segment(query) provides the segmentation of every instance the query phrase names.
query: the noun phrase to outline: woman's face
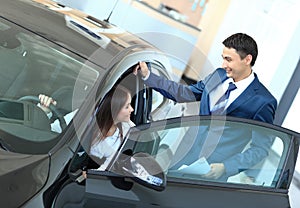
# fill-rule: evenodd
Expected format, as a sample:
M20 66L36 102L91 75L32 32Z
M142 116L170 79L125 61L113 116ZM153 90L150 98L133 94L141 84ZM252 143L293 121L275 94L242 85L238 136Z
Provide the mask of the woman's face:
M131 105L131 96L132 95L128 94L127 99L124 105L121 109L117 116L115 123L116 121L116 123L123 122L128 122L130 119L131 112L134 110Z

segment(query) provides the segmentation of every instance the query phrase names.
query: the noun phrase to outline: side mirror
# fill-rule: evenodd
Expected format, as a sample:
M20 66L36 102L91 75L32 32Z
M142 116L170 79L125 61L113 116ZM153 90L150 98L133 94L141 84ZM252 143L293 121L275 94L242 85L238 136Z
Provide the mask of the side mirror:
M125 155L121 156L116 164L113 168L113 173L115 170L117 174L121 174L132 179L134 181L146 187L159 191L163 191L166 186L166 176L161 167L153 157L147 153L139 152L131 156Z

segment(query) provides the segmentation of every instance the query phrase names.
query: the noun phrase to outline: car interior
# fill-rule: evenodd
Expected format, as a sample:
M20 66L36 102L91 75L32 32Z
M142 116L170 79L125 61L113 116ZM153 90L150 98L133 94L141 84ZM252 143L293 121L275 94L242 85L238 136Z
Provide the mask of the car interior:
M97 71L81 62L81 59L69 53L60 51L55 45L40 38L2 19L0 25L1 42L0 49L0 58L2 74L0 81L0 141L2 148L14 152L34 154L45 154L57 143L61 129L67 128L63 116L79 108L84 101L99 75ZM53 115L50 119L45 112L39 106L38 94L44 94L51 97L57 101L57 105L50 105ZM52 129L52 122L58 119L59 133Z
M132 74L132 70L135 65L133 65L133 66L126 70L118 80L112 85L115 86L121 85L129 90L132 96L131 105L132 106L134 110L131 114L131 116L130 120L136 125L138 125L148 123L151 121L152 117L151 117L153 101L152 100L152 89L145 86L142 82L140 78ZM78 148L78 151L86 151L86 149L89 149L90 139L85 141L84 137L81 141L82 146ZM105 98L105 96L97 106L96 104L96 109L102 108L101 107L101 103ZM93 125L97 125L96 121ZM76 173L76 170L71 171ZM95 129L99 129L96 126ZM97 114L97 109L96 112ZM81 148L84 147L83 149Z
M81 144L76 151L77 155L74 157L70 163L68 171L69 173L70 179L65 182L59 195L55 200L55 207L59 207L63 205L81 206L82 200L84 200L84 193L85 182L82 177L82 170L91 169L97 169L104 161L89 155L87 153L91 144L92 132L89 132L88 135L81 139ZM127 88L131 92L132 98L131 104L134 110L131 114L131 121L136 125L148 123L151 121L152 101L152 89L149 88L143 85L141 79L132 74L132 68L136 66L134 65L124 73L114 85L114 86L121 85ZM74 201L67 196L75 194L79 197ZM101 108L101 102L96 108ZM97 125L95 119L92 125ZM92 207L96 205L92 202L90 202ZM96 127L91 127L91 129L99 129ZM106 98L104 96L103 100Z
M0 77L0 95L1 99L0 110L0 135L3 135L0 142L3 148L15 152L37 154L47 153L57 142L61 129L67 128L63 118L64 115L77 109L85 102L86 97L99 76L99 72L88 66L78 57L65 51L61 51L54 45L4 20L0 24L1 37L0 54L0 59L5 76ZM132 68L130 69L120 77L118 82L125 86L132 92L133 100L132 105L135 109L132 115L132 120L136 125L148 122L152 119L152 113L158 110L161 105L167 101L155 99L156 108L152 111L153 94L151 89L144 87L141 80L131 74ZM49 119L38 105L38 94L44 94L51 97L57 101L57 106L51 105L53 116ZM52 126L57 118L60 128ZM18 145L20 140L27 146ZM13 139L6 139L6 133ZM20 115L12 115L11 112L17 113ZM16 124L20 128L13 128ZM13 110L18 107L19 109Z
M63 117L68 113L76 110L83 104L94 84L99 76L99 72L88 66L78 57L65 51L61 51L54 45L2 19L0 26L1 34L3 37L0 47L0 59L4 76L0 77L0 95L1 99L0 110L0 123L1 147L7 150L20 153L39 154L47 153L58 141L61 130L65 128L68 123L64 123ZM132 105L135 110L132 114L132 120L136 125L148 122L152 119L152 105L153 99L152 90L143 86L142 81L131 73L132 67L120 77L118 82L125 86L132 92L133 100ZM44 94L51 97L57 101L57 106L50 105L53 116L49 119L38 105L39 101L38 94ZM165 101L159 99L154 110L157 110ZM52 127L56 125L61 127ZM60 122L53 122L56 120Z

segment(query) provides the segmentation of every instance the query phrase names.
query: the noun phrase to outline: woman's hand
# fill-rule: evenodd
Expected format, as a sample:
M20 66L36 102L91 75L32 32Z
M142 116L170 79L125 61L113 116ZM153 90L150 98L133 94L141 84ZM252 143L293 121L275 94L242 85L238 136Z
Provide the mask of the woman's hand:
M56 105L58 103L51 97L47 96L43 94L39 94L40 105L38 106L46 113L48 113L52 111L49 108L50 104Z

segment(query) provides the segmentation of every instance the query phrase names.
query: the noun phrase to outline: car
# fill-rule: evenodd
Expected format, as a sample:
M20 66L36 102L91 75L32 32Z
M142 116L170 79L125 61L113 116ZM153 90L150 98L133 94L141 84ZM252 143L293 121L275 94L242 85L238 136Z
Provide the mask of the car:
M152 72L172 80L172 68L167 55L140 38L127 32L108 22L99 20L89 15L50 0L1 0L0 45L1 77L0 86L0 184L1 202L7 207L154 207L241 207L289 207L289 188L293 175L299 147L300 135L296 132L277 126L257 121L231 117L187 115L186 110L189 106L168 100L151 88L145 86L140 78L132 74L133 69L139 61L146 61L151 67ZM130 129L106 170L87 169L87 178L82 178L82 168L78 166L82 157L87 155L93 131L97 126L96 116L107 93L115 86L120 84L131 90L133 111L130 119L137 125ZM243 137L239 141L246 141L241 151L245 152L253 145L250 140L254 134L256 139L269 140L271 145L266 150L268 156L248 169L242 169L225 180L208 179L202 176L209 170L208 156L219 150L224 135L238 131ZM178 164L183 157L191 158L192 143L198 138L203 138L201 142L208 143L211 148L204 148L201 156L191 164ZM50 105L52 117L45 113L39 105L39 94L49 95L57 101L57 105Z
M48 206L43 197L51 185L58 181L75 152L82 134L89 125L99 104L107 92L116 84L124 84L132 93L134 111L131 120L137 125L157 119L183 115L183 106L170 101L143 85L140 78L132 75L132 68L141 60L148 60L152 67L154 72L169 79L171 69L168 60L165 55L145 41L109 23L51 1L37 0L15 0L11 1L1 0L1 16L0 31L1 36L0 51L1 72L0 85L0 147L1 169L0 174L2 201L8 207L18 207L32 203L37 207ZM38 104L40 94L51 96L57 101L57 105L50 106L53 115L50 119Z

